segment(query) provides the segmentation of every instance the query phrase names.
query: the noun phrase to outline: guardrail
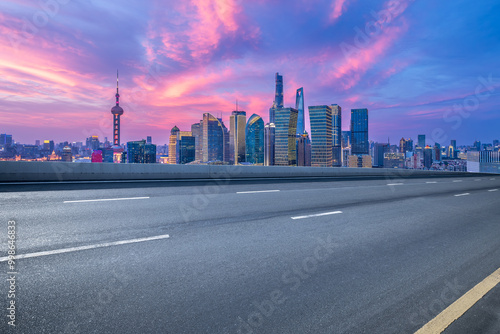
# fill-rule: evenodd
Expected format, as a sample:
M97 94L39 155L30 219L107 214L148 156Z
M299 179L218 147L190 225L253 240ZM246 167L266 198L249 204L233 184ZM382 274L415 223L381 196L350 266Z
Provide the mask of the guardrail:
M159 180L226 179L284 178L346 177L378 177L395 178L473 176L480 175L473 173L395 169L347 168L303 167L271 166L272 167L260 166L190 165L146 164L81 163L61 162L0 161L0 182L26 182L49 181L82 181L127 180Z

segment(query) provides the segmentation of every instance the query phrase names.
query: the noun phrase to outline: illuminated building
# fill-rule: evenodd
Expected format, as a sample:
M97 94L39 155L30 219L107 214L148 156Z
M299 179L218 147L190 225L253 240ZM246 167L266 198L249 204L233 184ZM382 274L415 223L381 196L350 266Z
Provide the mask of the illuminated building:
M298 110L293 108L282 108L276 110L275 119L275 146L274 150L275 156L275 165L286 166L292 166L296 165L296 130Z
M311 162L311 166L316 167L332 167L332 107L327 105L322 105L318 106L309 106L309 112L311 132L311 155L312 153Z
M245 128L246 152L246 162L254 164L264 164L264 139L265 131L264 122L260 116L253 114L249 119L247 123Z
M229 145L230 150L230 154L229 159L231 163L237 164L245 161L245 144L246 146L245 139L246 117L246 111L233 111L230 117Z

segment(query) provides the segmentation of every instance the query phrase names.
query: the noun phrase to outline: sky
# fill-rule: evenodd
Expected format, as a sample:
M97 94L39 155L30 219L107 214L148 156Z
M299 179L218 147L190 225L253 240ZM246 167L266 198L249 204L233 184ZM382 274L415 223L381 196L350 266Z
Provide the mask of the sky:
M343 112L343 130L349 130L350 110L354 108L369 108L369 139L378 142L398 143L401 137L416 139L418 134L426 134L428 144L450 145L450 139L456 139L458 145L471 145L475 139L490 143L500 135L500 2L492 0L378 0L251 0L116 1L78 0L1 0L0 10L0 133L11 133L15 141L32 145L36 140L81 141L92 134L112 140L112 116L110 111L115 99L117 68L120 76L120 104L125 111L121 121L121 141L139 140L151 135L155 144L167 144L170 129L176 125L185 132L207 112L222 118L227 127L236 101L248 118L255 113L268 122L269 111L274 99L275 72L284 76L285 106L294 106L297 88L304 87L305 106L339 104Z

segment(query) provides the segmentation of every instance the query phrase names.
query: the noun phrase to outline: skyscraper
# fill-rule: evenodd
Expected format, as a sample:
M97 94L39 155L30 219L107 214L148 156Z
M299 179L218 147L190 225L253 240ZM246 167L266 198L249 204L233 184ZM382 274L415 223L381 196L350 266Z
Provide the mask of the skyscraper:
M310 141L309 136L306 132L301 135L297 135L297 166L311 166L311 139Z
M177 126L175 126L171 129L171 133L169 139L169 150L168 163L171 164L176 164L177 162L176 154L177 136L180 130Z
M276 118L275 129L275 165L288 166L296 165L296 131L298 110L293 108L282 108L276 110L275 120Z
M311 132L311 155L312 153L311 162L311 166L316 167L332 167L332 107L325 105L318 106L309 106L309 112Z
M202 152L203 162L229 162L229 135L227 129L221 120L208 113L204 113L203 116L203 137Z
M335 167L339 167L342 166L342 110L340 106L336 104L331 105L332 111L332 157L333 163L331 164Z
M276 73L275 82L276 86L275 91L275 98L272 106L269 111L269 122L271 123L275 123L275 114L277 109L280 109L284 107L283 88L283 76L279 75L279 73Z
M424 135L418 135L418 145L421 149L425 149L426 145L426 136Z
M195 146L196 141L195 138L190 131L180 131L177 133L176 150L176 164L186 164L191 162L195 160L196 149Z
M278 73L276 73L276 88L275 97L276 107L279 108L283 108L284 106L283 84L283 76Z
M363 155L369 154L368 135L368 109L364 108L365 109L351 109L351 155Z
M120 117L124 112L123 107L122 109L119 105L119 87L118 70L117 73L117 88L115 98L116 96L116 104L113 108L112 106L111 112L113 115L113 145L116 147L120 146Z
M245 161L245 138L246 116L246 111L233 111L230 117L229 148L230 146L230 156L229 158L232 163L237 164Z
M296 96L296 109L298 110L297 127L297 133L298 135L302 135L304 133L305 129L305 118L304 101L304 97L303 88L299 88L297 91Z
M276 128L274 123L268 123L265 125L264 134L264 165L267 166L271 166L275 165L275 134Z
M245 131L246 145L246 162L254 164L264 164L264 122L260 116L253 114L249 119L246 125Z
M200 121L202 122L196 123L191 125L191 131L194 138L195 136L195 160L200 161L202 160L202 138L203 140L202 131L203 130L202 123L204 122Z

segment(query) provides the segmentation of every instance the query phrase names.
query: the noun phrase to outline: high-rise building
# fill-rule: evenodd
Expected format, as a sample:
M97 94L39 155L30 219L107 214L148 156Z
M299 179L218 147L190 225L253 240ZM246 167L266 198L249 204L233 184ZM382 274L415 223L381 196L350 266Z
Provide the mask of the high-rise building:
M368 109L364 108L365 109L351 109L351 155L365 155L369 154L368 133Z
M333 167L332 154L332 142L333 138L332 131L332 107L327 105L321 105L319 106L309 106L309 113L311 132L311 155L312 153L311 162L311 166L316 167Z
M171 164L176 164L177 162L176 152L178 151L176 150L177 144L177 135L180 131L178 127L176 126L175 126L171 129L171 133L169 139L169 150L168 163Z
M202 125L202 121L199 122L201 123L196 123L191 125L191 131L194 138L195 136L195 160L197 161L201 161L202 159L202 138L203 140L202 132L203 128Z
M275 120L276 118L275 128L275 165L288 166L296 165L296 131L298 110L293 108L282 108L276 110Z
M275 123L275 114L277 109L280 109L284 107L283 88L283 76L279 75L279 73L276 73L275 82L276 86L275 91L275 98L272 106L269 110L269 122L271 123Z
M196 150L196 140L192 133L188 131L180 131L177 133L176 152L176 164L187 164L195 160Z
M375 143L374 146L374 156L373 167L380 168L384 167L384 160L385 154L389 152L388 151L389 144L385 143Z
M152 144L152 137L151 136L147 136L146 143L148 144Z
M453 149L453 154L450 156L447 157L450 158L456 159L458 155L457 149L456 140L451 140L451 142L450 143Z
M301 135L297 135L297 144L296 142L297 150L297 166L311 166L311 160L312 156L311 151L311 141L309 138L309 136L306 131Z
M147 144L145 139L138 141L133 141L127 142L127 154L122 156L125 156L128 163L156 163L156 145L152 144Z
M296 109L298 110L297 127L297 134L300 135L304 134L305 130L305 117L304 100L304 96L303 87L297 90L296 95Z
M229 159L231 163L238 164L245 161L245 138L246 116L246 111L233 111L230 117L229 145L230 151L230 155Z
M441 146L440 144L436 142L433 149L434 150L433 159L434 161L439 162L441 161Z
M268 123L265 125L264 134L264 165L267 166L271 166L275 165L275 138L276 128L274 123Z
M0 148L4 148L7 149L11 147L12 147L13 144L12 135L6 134L0 134Z
M61 156L61 160L68 162L72 162L72 151L71 147L67 146L66 145L63 149Z
M425 149L426 145L426 136L424 135L418 135L418 145L421 149Z
M246 145L246 162L254 164L264 164L264 134L265 130L264 126L264 122L260 116L253 114L249 119L246 125L245 131Z
M203 162L229 162L229 134L222 120L215 117L208 113L204 113L203 116L203 139L202 150Z
M111 112L113 115L113 145L116 147L120 146L120 117L124 112L123 108L119 106L119 91L118 70L117 72L117 88L115 98L116 96L116 104L113 108L112 106Z
M423 153L424 159L424 166L426 169L430 169L432 165L433 161L433 151L431 147L430 146L426 146L424 150L424 155Z
M342 148L350 148L351 146L351 132L349 131L342 131Z
M283 76L278 73L276 73L276 88L275 97L276 107L279 108L283 108L284 106L284 99L283 86L284 88L283 81Z
M333 163L331 164L335 167L339 167L342 166L342 110L340 106L334 103L331 107L332 107L332 159Z

